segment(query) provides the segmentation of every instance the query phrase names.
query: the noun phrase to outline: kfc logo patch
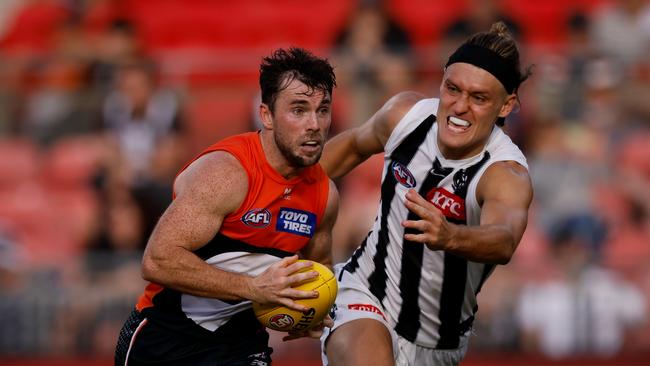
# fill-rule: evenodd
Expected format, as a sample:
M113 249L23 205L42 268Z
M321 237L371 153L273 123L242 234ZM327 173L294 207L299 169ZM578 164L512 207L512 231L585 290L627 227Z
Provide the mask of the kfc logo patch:
M426 199L435 205L446 217L461 220L465 220L466 216L465 211L465 201L461 197L449 192L443 188L435 188L426 194Z
M392 172L395 179L402 185L408 188L412 188L416 186L416 181L414 177L407 167L399 162L393 161L391 165Z

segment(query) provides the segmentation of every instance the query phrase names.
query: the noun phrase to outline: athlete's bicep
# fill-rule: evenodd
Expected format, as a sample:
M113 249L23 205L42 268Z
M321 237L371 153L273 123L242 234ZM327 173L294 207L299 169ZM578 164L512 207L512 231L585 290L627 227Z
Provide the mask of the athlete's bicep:
M511 161L494 163L484 174L477 189L477 197L481 206L480 225L503 225L511 232L514 244L517 245L523 235L527 224L528 210L532 200L532 185L527 171L523 166Z
M302 249L301 253L304 258L316 261L326 265L331 266L332 262L332 230L337 219L339 204L339 196L337 188L333 182L329 180L329 191L327 205L323 217L312 238L306 247Z
M365 124L345 131L335 136L327 142L324 148L322 156L320 160L320 164L326 172L330 178L335 179L343 176L360 164L373 154L383 151L383 146L380 140L377 139L371 127L371 124Z
M145 255L164 256L172 252L168 250L178 247L193 251L207 244L219 230L226 215L236 210L242 203L246 193L248 185L246 174L238 161L230 154L223 152L213 152L200 158L190 165L177 179L175 186L176 197L161 217L152 234L145 250Z

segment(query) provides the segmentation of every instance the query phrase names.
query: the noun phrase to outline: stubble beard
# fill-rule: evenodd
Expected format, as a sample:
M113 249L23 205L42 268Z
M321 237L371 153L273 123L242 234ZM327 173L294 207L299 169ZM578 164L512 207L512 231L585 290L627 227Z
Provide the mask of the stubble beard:
M316 164L319 160L322 154L322 149L315 155L311 157L302 156L295 153L292 150L289 143L287 143L277 134L275 134L274 138L276 145L283 156L287 161L289 165L298 168L302 168L310 166Z

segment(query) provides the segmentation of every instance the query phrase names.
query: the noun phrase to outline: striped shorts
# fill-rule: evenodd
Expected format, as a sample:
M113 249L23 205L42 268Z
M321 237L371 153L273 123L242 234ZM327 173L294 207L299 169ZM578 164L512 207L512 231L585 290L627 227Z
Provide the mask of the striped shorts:
M388 329L392 339L394 357L396 366L456 366L460 363L468 349L469 331L460 337L460 346L455 349L438 349L420 346L405 339L398 334L388 322L385 311L379 300L371 293L369 289L359 282L352 276L340 275L343 270L342 265L335 265L336 277L341 279L338 284L338 294L333 311L334 327L325 329L321 338L322 350L325 350L325 343L330 334L343 324L359 319L373 319L382 323ZM322 356L323 365L328 366L327 355L323 351Z

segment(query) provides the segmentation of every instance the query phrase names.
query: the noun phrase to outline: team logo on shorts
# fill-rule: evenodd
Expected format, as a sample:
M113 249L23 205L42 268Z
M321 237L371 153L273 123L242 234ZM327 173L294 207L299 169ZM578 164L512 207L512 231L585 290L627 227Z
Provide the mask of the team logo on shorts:
M280 210L276 225L276 230L307 237L312 237L316 227L316 214L306 211L287 208L280 208Z
M401 163L394 160L391 165L392 172L395 179L402 185L408 188L412 188L416 186L416 181L414 177L407 167Z
M336 319L337 305L335 304L334 303L330 310L329 314L333 321L334 320Z
M348 309L352 310L370 312L380 315L385 321L387 319L381 310L375 306L371 304L348 304Z
M250 210L243 215L241 219L243 223L250 227L259 228L263 228L269 225L271 221L271 213L266 209L256 208Z
M273 326L274 328L279 330L291 327L294 323L294 320L290 315L286 314L276 314L269 319L269 324Z

